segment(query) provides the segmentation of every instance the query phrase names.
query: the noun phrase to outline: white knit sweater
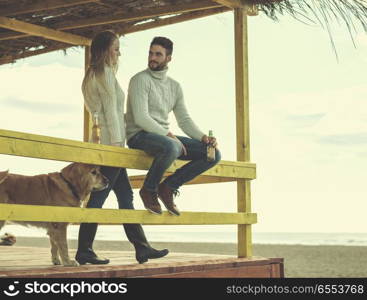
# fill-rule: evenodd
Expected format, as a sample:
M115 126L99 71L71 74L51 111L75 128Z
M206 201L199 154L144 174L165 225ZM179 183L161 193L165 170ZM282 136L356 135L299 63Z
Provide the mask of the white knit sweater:
M115 77L115 73L111 67L105 66L104 74L98 77L98 78L93 74L84 78L82 86L82 90L86 106L89 112L93 114L93 113L97 112L99 117L99 121L101 128L101 143L110 145L118 143L123 147L126 138L124 117L124 105L125 95Z
M169 130L168 114L173 111L179 126L188 136L194 139L200 140L204 134L194 123L189 115L184 102L183 92L179 83L166 75L168 68L161 71L153 71L148 68L132 77L129 84L127 103L126 120L126 126L127 140L138 132L142 130L166 136Z

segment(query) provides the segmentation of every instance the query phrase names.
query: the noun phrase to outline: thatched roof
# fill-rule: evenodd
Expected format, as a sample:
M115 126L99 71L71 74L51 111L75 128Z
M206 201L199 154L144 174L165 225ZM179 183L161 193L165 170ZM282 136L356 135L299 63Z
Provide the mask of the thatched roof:
M102 30L111 29L120 34L125 34L142 30L225 12L245 3L249 5L256 5L260 14L264 14L275 20L285 14L289 14L304 22L320 24L327 29L330 22L336 20L344 23L351 33L354 29L354 24L359 22L367 32L367 0L16 0L0 0L0 64L13 62L20 58L26 57L61 49L65 49L79 45L87 45L95 34Z

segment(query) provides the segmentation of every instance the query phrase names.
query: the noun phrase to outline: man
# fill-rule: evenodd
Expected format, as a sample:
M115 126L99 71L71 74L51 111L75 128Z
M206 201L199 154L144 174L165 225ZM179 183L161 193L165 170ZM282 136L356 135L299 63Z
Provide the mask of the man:
M166 37L155 37L150 46L148 62L148 68L132 77L129 84L126 119L127 143L130 148L140 149L153 156L154 160L148 172L140 193L143 202L146 209L155 214L161 214L162 210L158 201L158 196L169 212L178 216L180 213L172 198L177 195L179 187L217 164L221 157L220 152L216 148L216 158L213 162L207 160L206 151L208 143L217 148L216 138L205 135L195 124L190 117L185 106L182 90L178 82L167 76L168 64L172 60L173 43ZM190 138L181 136L175 136L169 129L168 114L173 111L179 126ZM165 172L176 158L191 161L160 183Z

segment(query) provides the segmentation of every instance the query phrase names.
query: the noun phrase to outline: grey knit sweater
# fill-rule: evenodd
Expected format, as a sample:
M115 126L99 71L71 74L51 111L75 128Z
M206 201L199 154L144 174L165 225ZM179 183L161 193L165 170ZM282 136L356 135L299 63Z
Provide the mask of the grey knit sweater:
M127 140L140 131L143 130L161 135L166 135L169 131L169 126L168 117L170 112L173 111L179 126L185 134L194 139L200 140L204 134L195 124L189 115L184 102L183 92L179 83L166 75L168 68L161 71L152 71L149 68L138 73L130 79L127 102L126 121L126 132Z
M86 74L82 84L82 90L86 107L91 114L98 113L100 126L101 126L101 143L110 145L113 144L118 144L123 147L124 145L126 135L125 132L124 107L125 95L116 79L114 70L110 67L106 65L103 74L97 78L93 73Z

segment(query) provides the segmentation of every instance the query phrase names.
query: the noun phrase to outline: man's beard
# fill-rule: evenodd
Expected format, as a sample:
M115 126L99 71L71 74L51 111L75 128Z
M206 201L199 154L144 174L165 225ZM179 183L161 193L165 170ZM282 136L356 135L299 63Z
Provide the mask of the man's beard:
M151 62L152 62L151 60L148 64L148 67L153 71L160 71L166 68L167 64L167 62L164 62L160 64L157 64L155 61L155 66L151 66Z

